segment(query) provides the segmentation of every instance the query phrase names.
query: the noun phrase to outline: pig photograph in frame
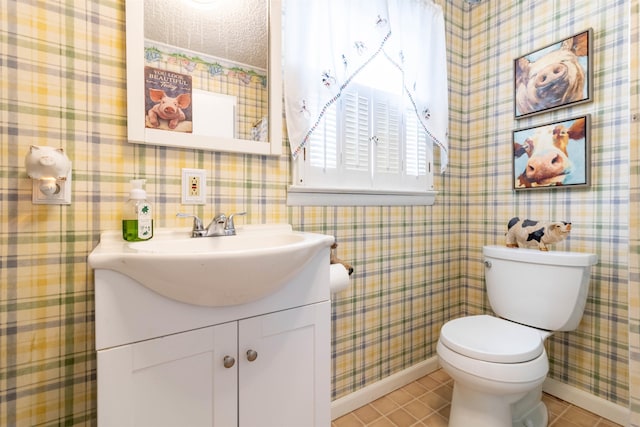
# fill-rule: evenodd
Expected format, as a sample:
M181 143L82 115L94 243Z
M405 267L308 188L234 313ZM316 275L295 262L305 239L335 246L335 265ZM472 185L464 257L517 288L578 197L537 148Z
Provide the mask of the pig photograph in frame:
M144 66L145 127L177 132L192 133L192 76L157 68Z
M592 60L593 30L589 29L558 42L515 59L514 64L514 115L516 119L544 112L592 101L593 88L592 79L593 71Z
M513 189L520 190L586 187L590 185L590 114L512 131L513 158Z

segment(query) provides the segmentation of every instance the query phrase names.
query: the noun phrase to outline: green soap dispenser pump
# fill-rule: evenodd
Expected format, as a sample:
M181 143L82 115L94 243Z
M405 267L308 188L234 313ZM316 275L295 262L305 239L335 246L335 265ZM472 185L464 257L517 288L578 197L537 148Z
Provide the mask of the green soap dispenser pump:
M151 205L147 200L146 191L142 188L147 180L141 179L135 179L130 181L131 187L129 198L124 207L122 225L123 238L127 241L142 241L147 240L153 237L153 226L152 209Z

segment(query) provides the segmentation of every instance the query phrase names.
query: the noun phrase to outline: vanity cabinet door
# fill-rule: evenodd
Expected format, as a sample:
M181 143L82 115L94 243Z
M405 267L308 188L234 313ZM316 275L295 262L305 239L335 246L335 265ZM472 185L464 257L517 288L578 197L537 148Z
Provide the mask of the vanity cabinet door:
M237 425L237 322L224 324L104 350L98 351L98 423L100 427L112 426L116 427L135 426L173 427L178 426L214 426L225 427Z
M239 321L239 427L326 427L330 425L330 302L328 301Z

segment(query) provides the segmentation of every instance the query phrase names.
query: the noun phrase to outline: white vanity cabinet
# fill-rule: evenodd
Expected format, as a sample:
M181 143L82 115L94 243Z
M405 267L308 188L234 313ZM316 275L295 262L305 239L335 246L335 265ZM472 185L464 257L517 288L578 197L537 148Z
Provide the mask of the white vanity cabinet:
M214 426L218 427L239 426L309 426L328 425L329 413L326 413L328 376L328 356L325 352L329 338L329 301L306 306L122 346L98 352L99 382L98 396L105 394L110 397L99 406L99 426L152 426L156 427L193 426ZM110 394L109 389L118 391Z
M220 427L330 427L330 323L329 248L334 238L328 237L325 242L275 291L257 300L241 304L216 306L191 304L166 297L115 269L97 267L99 259L89 257L95 272L98 427L109 427L213 426ZM266 276L248 266L238 275L250 275L255 287L266 286L261 282ZM135 262L133 255L121 262ZM189 286L188 279L178 286ZM93 253L106 250L99 247Z

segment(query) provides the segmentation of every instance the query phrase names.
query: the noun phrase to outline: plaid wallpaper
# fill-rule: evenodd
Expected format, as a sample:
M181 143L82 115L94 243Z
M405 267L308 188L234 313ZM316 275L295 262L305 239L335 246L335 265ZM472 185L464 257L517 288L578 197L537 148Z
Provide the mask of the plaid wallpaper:
M483 270L480 257L482 244L503 243L506 224L511 216L570 221L573 225L570 238L554 247L560 250L584 251L598 254L599 262L592 271L592 281L583 321L575 332L557 333L547 341L551 377L623 406L629 402L629 356L628 352L629 286L630 153L629 146L629 1L600 0L585 2L548 1L500 1L490 0L473 7L464 26L468 31L467 61L468 91L462 110L468 112L464 146L467 176L463 177L465 226L463 246L467 248L463 279L465 312L478 313L489 309L483 286ZM591 114L591 168L592 186L588 189L569 189L549 191L512 192L511 187L512 130L585 114ZM593 75L594 97L593 102L517 120L513 119L513 59L593 27Z
M507 220L513 215L573 221L575 227L570 238L556 249L592 251L599 255L584 320L576 332L556 334L548 343L552 377L623 406L631 401L635 419L640 417L640 365L629 358L628 347L640 355L639 246L637 216L640 156L636 143L629 157L628 92L638 93L637 58L634 76L628 78L628 8L634 4L634 52L638 52L637 0L596 0L589 2L546 0L488 0L473 7L460 0L436 0L445 10L450 69L451 151L449 172L434 181L440 192L434 207L287 207L285 203L290 164L288 159L136 145L126 143L124 1L7 0L0 7L0 425L91 425L96 420L93 276L85 258L97 243L100 230L119 229L120 213L132 177L146 177L158 227L186 225L174 215L182 210L210 218L216 211L248 211L247 222L290 222L298 229L336 235L339 254L355 266L351 288L338 296L332 306L332 398L341 397L434 355L439 329L446 320L464 314L488 311L480 259L482 244L502 243ZM583 113L592 114L592 187L585 190L515 193L511 190L510 139L512 129ZM594 102L517 121L512 118L512 59L589 27L594 28ZM21 165L30 145L63 146L73 162L73 197L71 206L32 206L31 183ZM180 205L180 183L182 167L207 169L209 198L206 206L194 207Z
M639 139L640 131L640 0L631 0L630 51L630 88L631 112L635 119L631 121L630 144L630 180L631 184L630 195L630 252L629 297L629 319L630 373L629 378L631 418L630 425L634 427L640 427L640 143Z

